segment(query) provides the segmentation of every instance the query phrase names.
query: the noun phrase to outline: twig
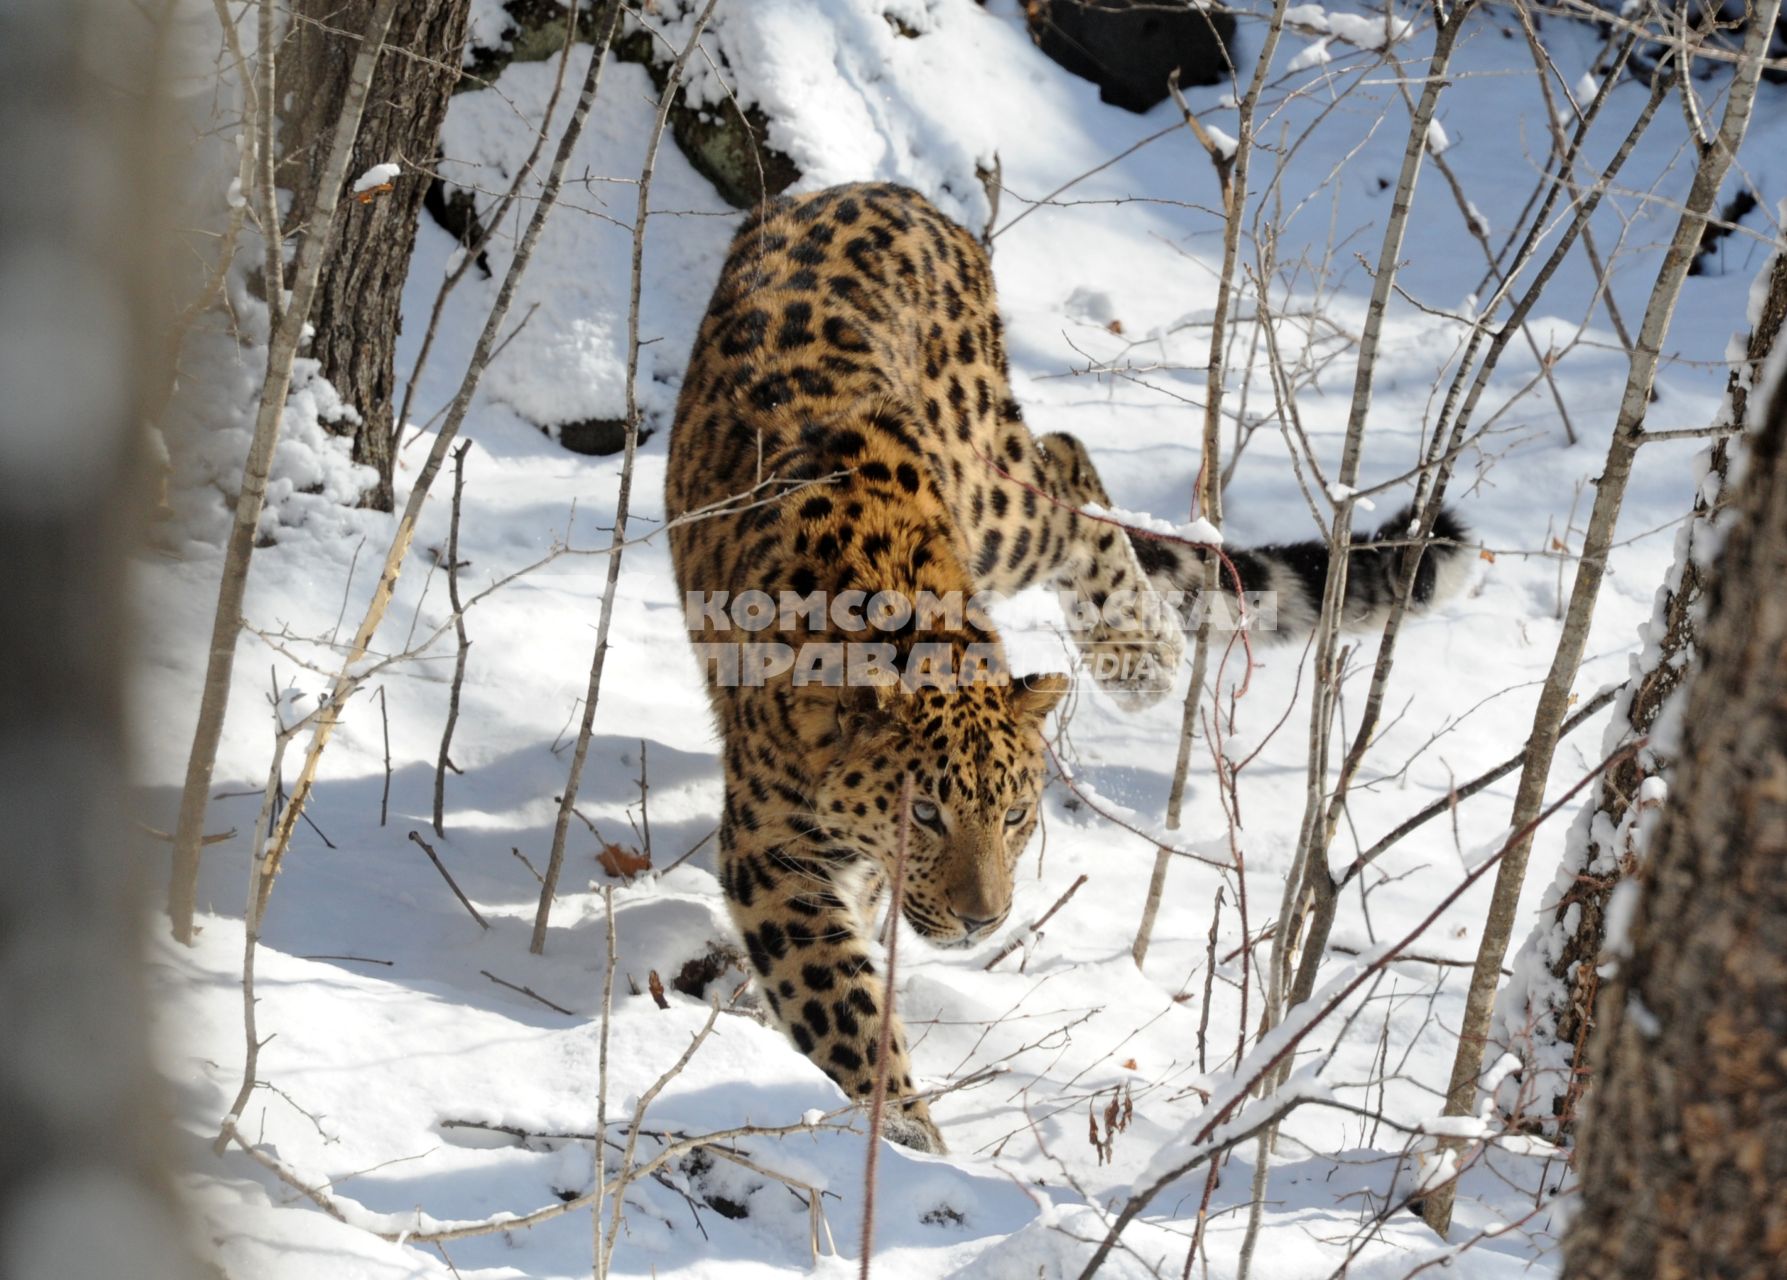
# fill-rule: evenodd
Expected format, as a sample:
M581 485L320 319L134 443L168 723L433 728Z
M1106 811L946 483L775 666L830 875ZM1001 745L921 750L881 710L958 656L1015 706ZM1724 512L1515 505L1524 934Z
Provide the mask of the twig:
M1200 1074L1207 1073L1207 1034L1212 993L1216 967L1216 950L1223 903L1224 886L1219 883L1214 897L1210 927L1207 939L1207 952L1203 996L1200 1008L1197 1036L1198 1061Z
M824 1123L828 1116L818 1123L800 1123L778 1126L744 1125L703 1134L675 1136L650 1160L606 1182L600 1181L588 1192L518 1216L506 1212L483 1220L442 1224L426 1231L409 1228L371 1231L382 1240L417 1245L432 1245L526 1229L589 1207L599 1195L615 1195L640 1177L653 1176L671 1161L693 1152L748 1137L771 1138L848 1130L846 1125ZM340 1204L316 1187L306 1184L297 1174L266 1153L250 1147L236 1130L234 1115L226 1120L226 1142L235 1141L255 1160L308 1197L334 1219L346 1222L347 1217ZM504 1126L445 1120L442 1127L488 1128L525 1137L525 1132ZM659 1082L659 1087L687 1063L687 1054ZM711 1021L691 1046L690 1054L712 1027Z
M1240 1144L1281 1121L1288 1112L1308 1099L1295 1098L1254 1125L1218 1139L1215 1135L1232 1119L1256 1087L1273 1077L1312 1031L1349 1000L1355 992L1431 928L1447 910L1489 873L1518 841L1529 838L1534 830L1620 759L1645 745L1642 739L1607 757L1467 874L1399 940L1378 949L1377 957L1332 992L1319 1008L1287 1022L1267 1053L1263 1047L1255 1055L1260 1061L1237 1078L1222 1105L1212 1107L1189 1137L1189 1154L1131 1195L1080 1274L1080 1280L1091 1280L1129 1224L1164 1189L1217 1154Z
M898 925L903 907L904 880L909 843L914 779L907 772L902 783L895 861L891 878L886 939L887 963L869 1120L869 1131L864 1164L864 1200L858 1280L869 1280L870 1274L876 1198L878 1157L885 1109L895 1013Z
M518 847L512 845L511 854L524 865L537 882L543 882L540 874Z
M167 903L175 940L191 943L205 808L228 705L249 569L297 351L320 278L324 248L329 240L376 62L396 7L396 0L378 0L349 74L342 107L319 180L311 228L299 247L289 308L279 309L279 280L268 280L270 319L266 363L253 430L224 555L198 715L182 790ZM272 85L267 85L259 98L269 138L273 110ZM265 66L271 68L270 36L263 28ZM295 814L283 826L283 842L289 842ZM277 217L264 231L277 241ZM271 156L263 157L270 175Z
M566 26L554 83L529 155L518 170L508 190L480 224L481 233L474 242L461 245L462 257L456 268L444 278L434 301L428 326L406 384L402 405L392 423L393 443L406 425L420 378L433 346L447 298L472 265L480 258L496 234L523 185L532 175L550 131L550 126L562 89L571 54L576 43L575 34L580 5L578 0L573 0L567 5Z
M516 291L559 194L565 169L595 100L609 45L621 14L619 0L610 0L608 19L591 59L577 103L560 142L544 189L482 330L445 422L418 474L392 538L369 605L338 673L329 703L330 713L318 721L286 814L268 847L268 873L261 887L264 902L289 843L297 812L308 802L322 755L332 736L341 706L363 677L355 670L369 650L374 637L389 608L427 496L466 415ZM306 237L305 248L325 237ZM380 0L382 7L389 8L394 0Z
M640 818L642 850L649 866L651 858L651 837L649 820L648 797L649 788L648 777L648 743L643 737L640 741L640 765L641 771L638 781L640 800Z
M228 1146L233 1126L251 1097L257 1081L259 1051L262 1044L256 1025L255 968L261 919L261 881L265 871L265 854L251 854L244 922L244 950L242 980L245 1053L243 1075L238 1091L212 1145L213 1154L221 1156ZM272 826L281 784L284 754L288 743L310 718L320 714L321 707L290 727L283 722L276 678L271 695L275 727L274 748L254 830L257 839Z
M1016 951L1028 945L1032 939L1039 938L1042 926L1067 903L1088 880L1088 874L1081 874L1045 913L1014 937L993 957L983 967L983 971L990 971L1003 960Z
M269 334L280 328L285 306L283 238L275 175L277 166L276 139L277 90L275 45L277 28L274 0L260 0L257 27L257 52L260 86L255 102L256 139L255 143L256 189L261 201L259 217L263 243L263 292L268 310ZM361 48L364 59L367 47L373 49L373 59L367 62L368 81L376 58L377 47L384 39L390 20L389 14L384 25L367 27L374 38ZM319 202L332 194L319 184ZM360 107L363 111L367 85L362 85ZM358 62L353 73L361 71Z
M422 848L463 906L483 929L489 930L489 924L463 893L434 850L413 828L409 833L408 838Z
M383 757L384 771L380 808L380 828L387 826L389 797L392 775L386 686L381 684L379 690L383 747Z
M156 840L170 844L175 838L173 834L153 827L139 821L135 824L137 828ZM235 838L238 833L236 827L224 832L204 835L201 840L201 844L207 846L226 842Z
M1289 998L1292 1005L1310 998L1338 906L1338 887L1328 872L1327 853L1346 805L1350 784L1378 731L1378 721L1421 556L1407 555L1384 627L1362 716L1331 792L1324 792L1332 706L1312 714L1310 751L1321 762L1312 768L1297 856L1303 907L1285 932L1287 946L1300 945L1302 952ZM1464 444L1471 418L1501 355L1563 261L1613 179L1651 122L1662 99L1663 83L1660 79L1607 165L1576 209L1572 219L1479 359L1477 351L1488 332L1484 324L1476 324L1444 399L1420 475L1415 506L1419 514L1413 540L1420 544L1431 538L1454 464ZM1534 215L1515 258L1482 314L1492 315L1534 256L1549 229L1551 211L1564 186L1553 183ZM1622 46L1614 75L1607 78L1576 126L1564 164L1573 165L1634 44L1630 39ZM1318 701L1334 699L1330 678L1318 681ZM1319 658L1317 671L1327 670L1327 658Z
M1222 520L1221 419L1229 313L1232 308L1244 208L1247 198L1256 108L1282 33L1288 0L1275 1L1250 84L1238 105L1238 137L1232 154L1224 154L1193 113L1179 89L1177 68L1168 78L1168 89L1184 120L1210 158L1221 194L1224 219L1223 256L1219 271L1206 366L1206 386L1198 481L1192 497L1192 511L1220 530ZM1181 725L1166 806L1166 826L1170 831L1179 829L1189 770L1191 748L1209 660L1212 610L1202 608L1194 640L1192 672L1182 708ZM1143 911L1132 946L1132 957L1138 969L1143 966L1164 893L1171 854L1165 845L1158 846ZM1203 558L1203 602L1215 599L1218 582L1218 563L1212 556ZM1233 643L1223 654L1223 666Z
M1716 142L1700 150L1693 181L1643 316L1605 463L1596 483L1596 494L1564 625L1536 709L1510 825L1523 828L1540 809L1559 738L1570 687L1580 668L1586 639L1655 380L1661 348L1719 188L1747 131L1761 69L1782 0L1758 0L1751 6L1742 59L1734 72ZM1488 1033L1499 972L1512 931L1531 845L1530 832L1500 863L1469 989L1444 1114L1464 1115L1474 1108L1484 1043ZM1455 1192L1447 1188L1423 1202L1423 1217L1443 1238L1449 1228ZM1693 93L1683 67L1681 92Z
M1445 968L1472 968L1474 961L1413 953L1407 953L1396 957L1397 962L1418 963ZM1336 943L1330 945L1328 950L1334 953L1352 956L1358 956L1365 953L1360 948ZM1503 976L1511 976L1512 971L1505 968L1501 971Z
M658 874L662 876L687 861L703 848L718 832L718 826L710 830L696 841L686 852L664 868Z
M250 1144L240 1133L237 1127L237 1116L233 1112L223 1120L223 1128L213 1149L220 1156L232 1141L254 1161L274 1174L283 1182L292 1187L336 1221L346 1223L347 1217L334 1200L320 1187L307 1184L293 1171L275 1157Z
M453 453L454 477L447 555L447 570L449 595L457 641L455 668L451 683L447 717L438 754L433 793L433 827L437 837L444 837L444 790L446 773L451 764L449 752L458 717L469 646L458 585L460 526L464 479L464 461L471 444L470 440L462 442Z
M394 967L395 961L352 955L324 954L300 955L298 958L309 961L332 961L366 963L390 967Z
M1080 789L1070 772L1055 753L1052 746L1044 745L1062 783L1078 801L1098 816L1160 848L1166 848L1174 856L1187 858L1218 869L1232 869L1232 864L1189 849L1164 845L1157 837L1102 805Z
M479 970L480 974L498 985L526 996L551 1009L567 1016L576 1016L574 1012L548 999L526 986L518 985L501 978L487 970Z
M597 1116L593 1156L595 1191L592 1207L593 1271L596 1280L603 1280L607 1269L607 1251L604 1246L602 1223L603 1187L606 1180L605 1147L607 1118L608 1069L613 983L617 957L613 886L607 884L603 889L606 925L606 961L603 984L599 1044Z
M625 1186L643 1174L644 1170L635 1171L633 1163L637 1139L647 1110L666 1085L684 1069L711 1033L721 1011L716 999L702 1028L692 1039L681 1055L639 1099L635 1106L622 1162L619 1187L616 1191L601 1260L600 1277L606 1277L620 1226ZM708 12L713 8L713 0L709 1ZM646 1169L656 1166L648 1163Z
M1455 808L1458 803L1476 794L1522 765L1528 752L1523 748L1520 752L1466 783L1452 788L1447 793L1400 824L1355 858L1353 863L1336 879L1338 886L1344 888L1369 864L1402 839L1432 819ZM1560 736L1565 736L1612 702L1624 686L1614 685L1604 689L1572 715L1560 729Z
M639 435L639 407L637 397L644 240L649 216L648 198L659 146L685 68L718 1L709 0L694 21L688 41L669 71L650 135L640 177L633 235L628 331L626 434L612 539L582 719L555 825L549 860L537 908L529 951L542 955L554 896L562 868L570 815L579 787L596 716L621 563L619 544L624 542ZM616 1L609 31L621 7ZM608 47L605 39L597 57Z

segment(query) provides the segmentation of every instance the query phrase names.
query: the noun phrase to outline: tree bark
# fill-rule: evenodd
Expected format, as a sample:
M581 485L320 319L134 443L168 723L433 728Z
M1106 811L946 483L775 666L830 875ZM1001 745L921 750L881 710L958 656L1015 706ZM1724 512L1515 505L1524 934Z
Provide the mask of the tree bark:
M330 429L353 438L353 460L374 468L379 479L362 504L385 512L393 511L394 351L401 324L400 306L420 213L436 159L440 133L464 48L470 0L408 0L395 11L387 41L389 52L379 62L348 171L349 185L373 166L393 161L403 165L390 190L345 201L326 251L313 318L315 332L307 351L360 420L335 423ZM296 0L292 32L282 55L283 148L278 185L294 193L291 226L305 231L331 132L341 110L351 67L360 43L357 33L365 30L374 0Z
M1585 1119L1581 1142L1582 1206L1566 1242L1565 1275L1574 1280L1637 1276L1761 1280L1787 1270L1787 1027L1787 663L1787 508L1787 387L1777 386L1764 424L1748 441L1746 470L1733 503L1734 521L1706 591L1701 668L1691 681L1680 721L1680 759L1648 858L1628 892L1638 895L1629 954L1603 998L1592 1054L1599 1080Z
M1600 778L1584 824L1582 856L1571 861L1572 884L1561 887L1552 916L1560 941L1547 966L1562 997L1552 1023L1536 1020L1533 1034L1551 1036L1569 1055L1562 1081L1540 1084L1539 1092L1550 1094L1559 1131L1572 1128L1580 1101L1591 1079L1588 1046L1600 1003L1599 967L1606 936L1606 910L1612 894L1641 855L1639 798L1645 779L1661 775L1673 763L1669 751L1655 744L1624 758ZM1621 738L1649 736L1660 712L1690 669L1707 575L1701 549L1726 501L1730 441L1720 440L1712 447L1707 469L1717 486L1703 484L1677 555L1676 575L1660 597L1652 625L1653 646L1642 669L1636 669L1622 699L1626 711L1615 719ZM1753 425L1749 387L1787 322L1787 254L1777 254L1767 271L1767 291L1742 363L1733 370L1728 387L1728 421L1738 430Z

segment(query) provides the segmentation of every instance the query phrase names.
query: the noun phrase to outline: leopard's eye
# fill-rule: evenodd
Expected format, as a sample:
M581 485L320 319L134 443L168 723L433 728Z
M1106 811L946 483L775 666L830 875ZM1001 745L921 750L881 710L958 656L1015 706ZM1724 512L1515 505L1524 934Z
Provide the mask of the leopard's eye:
M1028 809L1024 806L1015 806L1007 810L1005 817L1006 826L1013 826L1021 824L1028 814Z
M940 812L936 804L927 800L913 800L911 807L912 816L915 820L926 825L935 826L939 824Z

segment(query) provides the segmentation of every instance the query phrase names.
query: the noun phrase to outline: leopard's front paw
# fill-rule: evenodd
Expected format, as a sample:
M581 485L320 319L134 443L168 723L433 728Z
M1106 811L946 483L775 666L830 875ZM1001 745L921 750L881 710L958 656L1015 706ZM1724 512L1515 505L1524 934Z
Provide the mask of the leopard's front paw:
M882 1135L890 1141L914 1150L934 1154L948 1154L948 1148L925 1103L921 1101L902 1104L890 1097L883 1118Z

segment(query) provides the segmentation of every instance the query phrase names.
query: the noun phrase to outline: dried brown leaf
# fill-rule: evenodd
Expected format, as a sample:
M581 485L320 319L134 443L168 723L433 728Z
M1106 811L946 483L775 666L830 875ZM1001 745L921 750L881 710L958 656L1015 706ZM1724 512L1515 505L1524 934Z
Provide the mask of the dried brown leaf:
M598 862L609 877L630 879L651 868L650 855L640 853L635 849L628 849L610 841L597 855Z

